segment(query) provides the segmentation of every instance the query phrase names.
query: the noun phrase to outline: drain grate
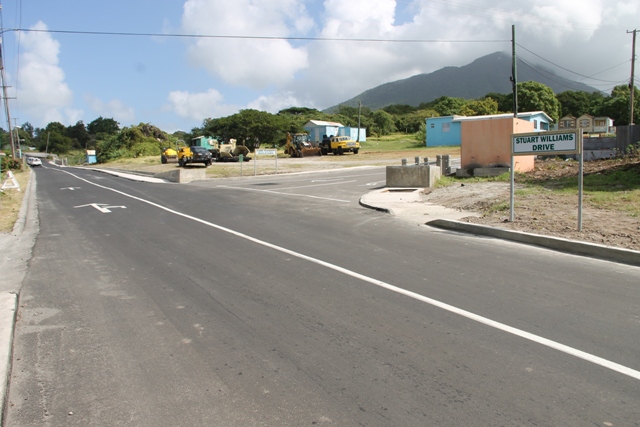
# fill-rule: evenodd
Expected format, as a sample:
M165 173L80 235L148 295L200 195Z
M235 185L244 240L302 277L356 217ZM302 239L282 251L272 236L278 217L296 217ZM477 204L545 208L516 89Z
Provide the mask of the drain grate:
M393 193L407 193L414 192L418 190L417 188L403 188L399 189L388 189L388 192Z

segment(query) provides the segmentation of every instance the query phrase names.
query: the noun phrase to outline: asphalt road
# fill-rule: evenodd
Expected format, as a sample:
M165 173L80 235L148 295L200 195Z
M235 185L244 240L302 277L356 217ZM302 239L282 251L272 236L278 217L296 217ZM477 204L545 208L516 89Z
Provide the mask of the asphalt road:
M292 426L315 425L411 426L415 425L476 426L640 425L640 273L638 268L548 251L518 244L419 227L358 205L360 195L385 183L383 168L360 168L319 173L205 181L184 185L139 183L87 170L46 166L36 171L40 230L20 297L11 383L5 417L6 425L93 426Z

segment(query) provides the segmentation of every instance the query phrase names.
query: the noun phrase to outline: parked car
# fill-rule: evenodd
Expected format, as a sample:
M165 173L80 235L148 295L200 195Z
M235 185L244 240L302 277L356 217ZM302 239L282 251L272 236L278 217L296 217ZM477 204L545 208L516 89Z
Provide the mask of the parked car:
M31 166L42 166L42 162L40 158L31 156L27 156L26 161L27 164Z

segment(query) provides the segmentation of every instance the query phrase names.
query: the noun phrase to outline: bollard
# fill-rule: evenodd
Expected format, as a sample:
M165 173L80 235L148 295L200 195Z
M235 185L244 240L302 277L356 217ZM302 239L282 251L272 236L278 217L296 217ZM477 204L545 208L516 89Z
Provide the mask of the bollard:
M436 158L436 166L441 166L441 161L442 157L441 155L437 155Z
M417 156L415 158L415 164L418 165L420 164L420 158L421 157Z
M404 158L402 160L402 166L406 166L407 162L407 160L408 159Z
M424 159L424 164L427 165L429 164L429 159L430 158L426 157Z
M450 155L447 154L442 156L441 175L446 177L447 171L450 167Z

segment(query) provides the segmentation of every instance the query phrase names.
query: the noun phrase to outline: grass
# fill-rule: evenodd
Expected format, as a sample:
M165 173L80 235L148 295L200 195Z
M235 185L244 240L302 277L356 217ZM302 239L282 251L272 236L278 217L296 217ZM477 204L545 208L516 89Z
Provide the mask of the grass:
M510 182L510 173L505 173L498 176L476 177L467 177L445 176L442 177L436 182L435 187L447 187L455 184L466 183L494 182Z
M583 189L584 203L598 209L620 212L635 217L640 217L640 159L631 157L609 163L602 162L595 171L583 173ZM534 198L552 194L558 195L577 196L578 190L577 165L575 169L577 174L554 176L554 173L567 168L567 163L559 163L541 162L546 171L542 178L526 173L516 173L515 180L518 186L514 194L520 198ZM467 178L443 177L436 183L436 187L445 187L466 182L472 183L481 182L509 182L511 174L507 173L496 177L473 177ZM497 211L504 210L499 201L491 210Z
M361 143L361 148L360 152L364 154L389 153L389 152L398 154L407 153L419 152L421 157L435 157L437 155L445 155L447 154L458 157L460 156L460 147L426 147L424 141L417 141L413 135L401 134L396 133L390 135L378 137L367 137L367 141Z
M12 171L20 187L20 192L16 189L5 189L3 193L0 193L0 233L6 233L11 232L18 217L24 194L26 190L31 171L29 167L25 166L25 169L21 171ZM2 176L2 183L6 179L6 175L3 171Z

